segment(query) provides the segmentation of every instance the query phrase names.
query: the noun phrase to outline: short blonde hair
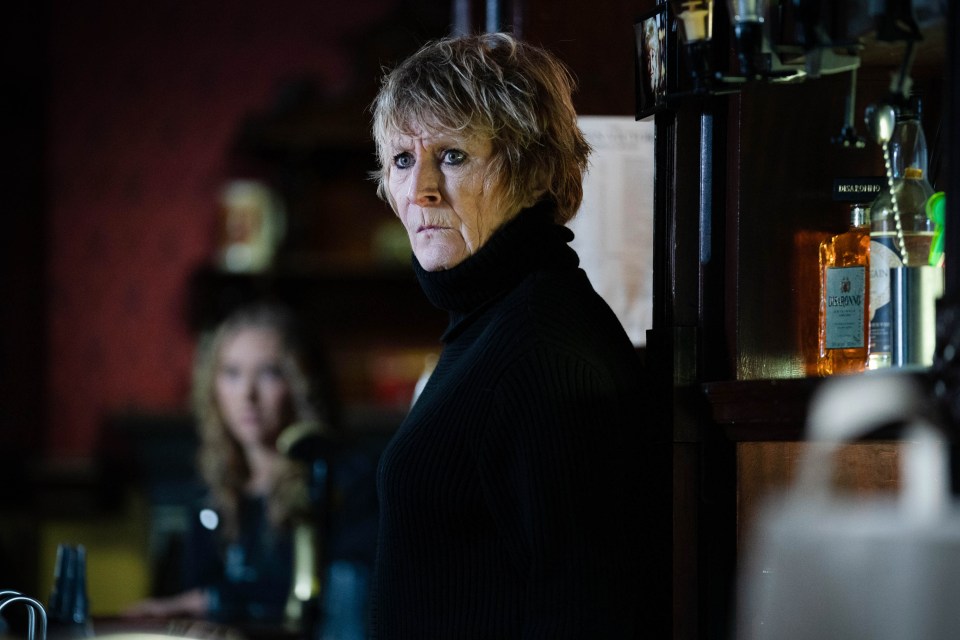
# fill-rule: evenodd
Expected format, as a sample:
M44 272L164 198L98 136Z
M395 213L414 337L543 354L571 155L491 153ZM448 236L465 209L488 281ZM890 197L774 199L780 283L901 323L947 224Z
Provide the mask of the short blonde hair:
M429 43L385 75L373 107L373 131L380 168L373 173L380 197L389 202L386 184L392 166L388 142L396 133L408 135L420 128L438 132L450 132L486 138L494 145L493 177L504 185L508 201L518 206L530 206L545 199L556 204L555 221L562 224L575 217L583 197L582 183L590 148L578 124L571 97L576 84L568 68L548 51L522 42L505 32L442 39Z

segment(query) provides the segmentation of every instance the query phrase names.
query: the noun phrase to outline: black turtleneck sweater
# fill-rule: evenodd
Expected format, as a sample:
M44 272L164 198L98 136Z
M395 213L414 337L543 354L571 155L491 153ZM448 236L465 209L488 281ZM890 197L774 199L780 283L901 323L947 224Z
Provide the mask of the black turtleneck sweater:
M634 638L641 600L641 507L636 442L644 420L639 357L617 318L592 287L568 243L573 232L552 222L550 210L539 207L525 211L496 232L478 252L450 270L426 273L414 259L416 273L430 302L450 313L442 354L430 379L382 457L378 474L381 514L372 616L373 636L380 639Z

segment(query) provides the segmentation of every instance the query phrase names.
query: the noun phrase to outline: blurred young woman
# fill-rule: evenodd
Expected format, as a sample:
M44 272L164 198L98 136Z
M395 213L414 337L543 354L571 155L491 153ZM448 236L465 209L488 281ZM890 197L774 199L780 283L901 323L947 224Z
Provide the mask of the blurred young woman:
M329 429L319 380L315 379L299 329L291 313L275 306L258 305L242 308L224 321L199 347L194 376L193 403L200 438L199 471L208 491L193 514L186 542L184 570L185 591L174 596L150 599L136 604L125 613L130 616L189 617L225 622L282 623L292 581L293 553L291 526L296 518L312 518L307 465L289 457L278 449L278 437L290 427L323 433Z

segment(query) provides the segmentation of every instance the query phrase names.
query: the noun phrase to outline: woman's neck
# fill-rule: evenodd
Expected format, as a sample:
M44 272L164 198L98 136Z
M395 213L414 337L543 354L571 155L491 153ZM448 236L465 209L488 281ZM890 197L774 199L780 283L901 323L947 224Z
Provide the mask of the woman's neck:
M281 459L281 454L273 448L262 446L253 446L244 450L250 474L244 491L250 495L266 495L272 490L275 479L274 473Z

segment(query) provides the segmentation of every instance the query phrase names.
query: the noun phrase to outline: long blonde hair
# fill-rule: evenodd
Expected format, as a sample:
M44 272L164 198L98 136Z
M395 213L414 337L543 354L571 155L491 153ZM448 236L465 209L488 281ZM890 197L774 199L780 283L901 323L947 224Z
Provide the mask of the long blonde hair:
M330 383L319 378L319 365L313 357L295 317L288 309L274 304L259 303L240 308L223 321L213 332L202 337L195 362L192 399L200 443L197 459L199 471L210 492L214 505L220 512L224 535L229 539L235 539L239 532L239 507L250 472L241 447L226 425L217 402L215 380L223 346L229 337L244 329L255 328L273 330L280 337L282 353L280 367L290 389L290 424L312 424L322 433L331 434L330 408L321 395L321 385ZM272 525L278 528L285 526L307 509L307 468L303 463L285 458L275 471L275 479L268 500L268 516Z

